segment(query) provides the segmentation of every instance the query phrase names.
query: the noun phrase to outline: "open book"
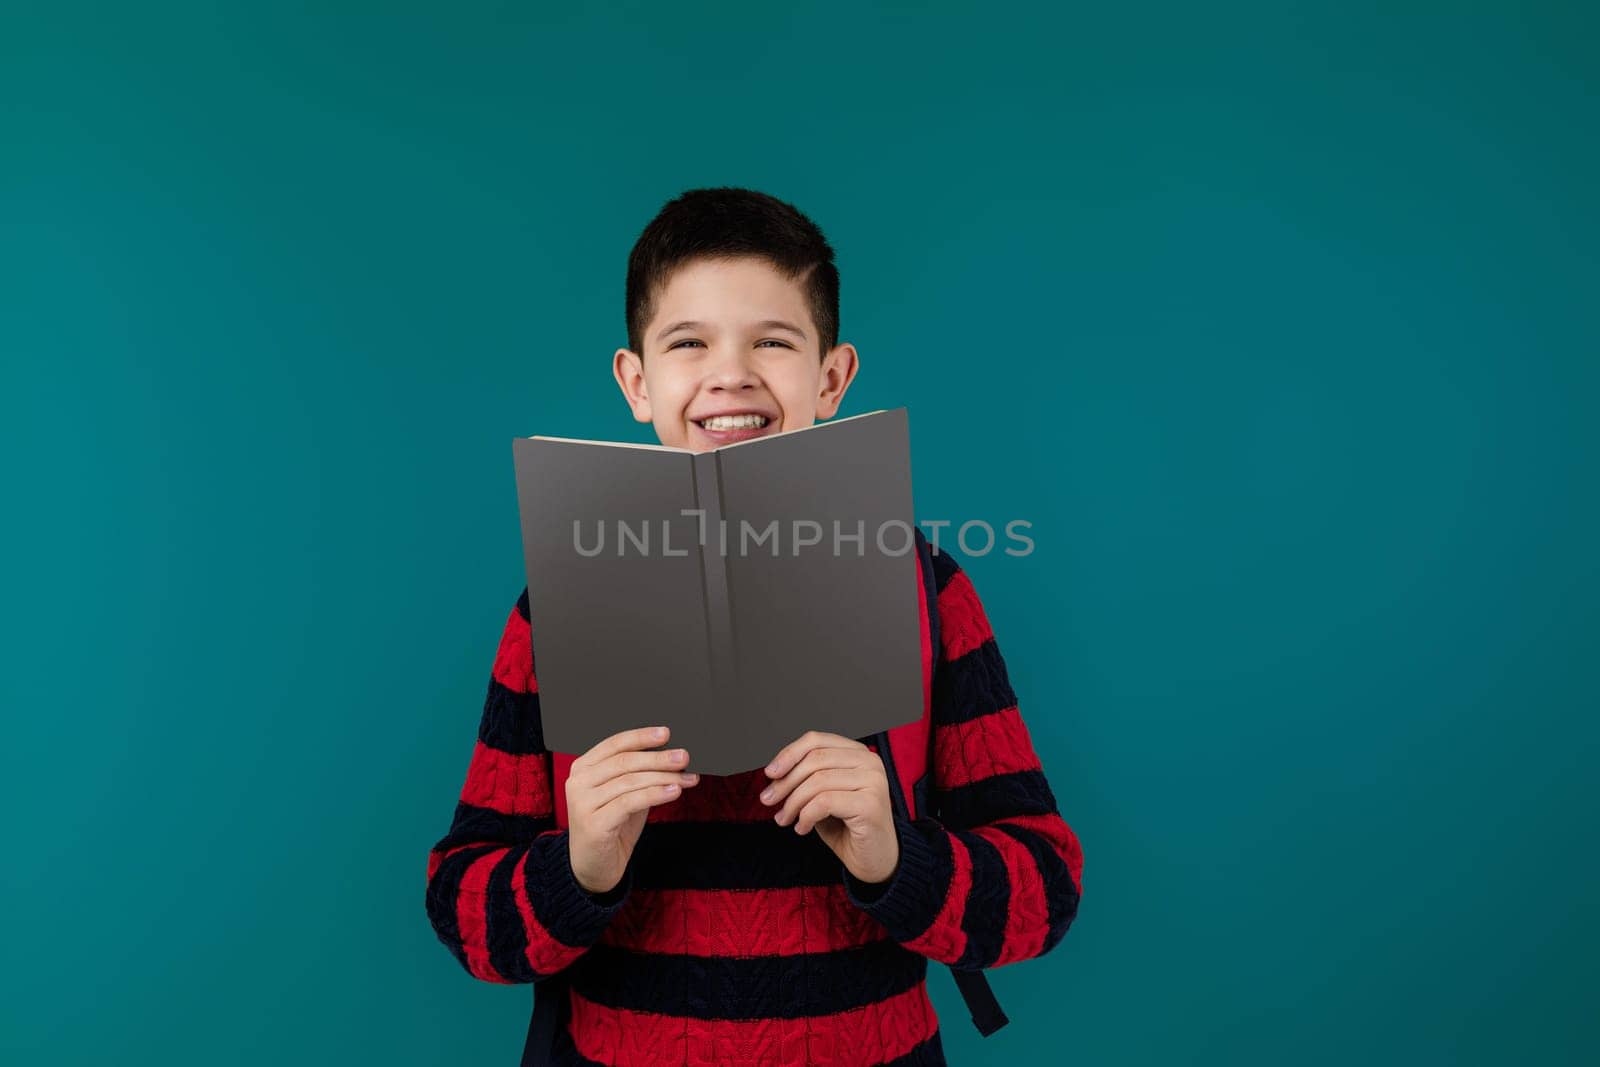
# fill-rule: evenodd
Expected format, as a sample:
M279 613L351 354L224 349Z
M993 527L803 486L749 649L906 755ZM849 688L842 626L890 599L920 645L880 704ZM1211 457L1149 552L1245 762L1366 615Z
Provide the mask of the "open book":
M536 436L513 439L540 710L548 750L579 755L616 731L662 723L673 729L668 745L689 750L691 770L726 776L759 768L788 743L812 728L859 739L922 715L919 602L906 408L876 411L695 453L686 449Z

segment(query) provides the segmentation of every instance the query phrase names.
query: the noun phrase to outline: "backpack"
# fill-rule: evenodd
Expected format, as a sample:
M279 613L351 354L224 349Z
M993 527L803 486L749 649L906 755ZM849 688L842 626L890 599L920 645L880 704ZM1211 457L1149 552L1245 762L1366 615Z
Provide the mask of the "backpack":
M890 790L891 806L896 815L910 821L928 814L929 770L933 763L931 714L934 670L940 641L936 586L930 547L920 530L915 530L924 704L922 718L858 740L878 754L884 763ZM565 970L535 983L533 1013L521 1063L525 1067L547 1063L556 1032L566 1023L570 1007ZM980 1033L986 1038L1009 1022L981 970L962 970L951 967L952 976ZM551 752L556 825L563 830L569 825L564 785L577 754Z

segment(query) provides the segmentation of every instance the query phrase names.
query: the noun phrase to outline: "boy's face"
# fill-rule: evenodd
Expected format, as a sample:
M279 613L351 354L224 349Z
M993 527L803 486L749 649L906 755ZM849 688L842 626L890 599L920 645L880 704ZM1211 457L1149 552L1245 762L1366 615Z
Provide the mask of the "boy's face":
M840 343L824 355L801 288L761 257L691 260L672 274L643 335L643 354L622 347L614 355L614 373L637 422L651 422L661 444L702 452L734 442L802 428L834 415L860 363L853 345ZM710 416L753 415L765 417L765 423L750 427L748 418L703 425Z

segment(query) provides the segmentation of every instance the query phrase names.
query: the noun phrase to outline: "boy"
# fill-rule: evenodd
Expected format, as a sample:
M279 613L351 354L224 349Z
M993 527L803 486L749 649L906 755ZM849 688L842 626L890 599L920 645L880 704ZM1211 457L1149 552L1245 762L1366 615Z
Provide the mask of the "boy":
M1057 812L978 597L953 557L916 534L938 619L931 711L933 746L929 811L909 820L896 812L883 759L861 741L811 730L752 773L700 779L687 769L694 754L661 748L670 732L649 707L640 709L641 727L608 737L574 760L564 787L569 826L556 828L551 754L543 746L527 589L506 620L467 777L450 831L430 852L426 904L438 936L474 978L558 990L559 1007L531 1037L525 1062L635 1065L944 1064L939 1028L924 982L929 958L970 971L1042 955L1060 941L1077 912L1082 860L1077 838ZM662 444L696 450L808 426L834 415L860 364L853 345L838 342L838 277L831 247L814 224L790 205L751 190L693 189L667 204L641 235L630 255L625 292L629 346L614 353L613 373L636 421L649 421Z

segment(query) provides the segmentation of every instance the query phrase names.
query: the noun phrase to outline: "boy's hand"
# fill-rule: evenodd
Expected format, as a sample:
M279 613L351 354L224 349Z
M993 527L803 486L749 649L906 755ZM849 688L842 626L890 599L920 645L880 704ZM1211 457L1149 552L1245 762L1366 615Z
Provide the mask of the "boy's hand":
M813 829L856 878L871 884L888 880L899 863L899 848L884 765L877 753L858 741L827 732L809 731L781 750L765 770L774 780L760 796L764 804L781 805L774 819L781 827L793 824L796 832L803 835Z
M682 789L698 783L698 775L684 770L689 760L686 750L655 750L671 733L666 726L622 731L604 739L573 760L565 786L568 813L570 862L578 885L595 896L614 888L620 881L652 807L677 799Z

